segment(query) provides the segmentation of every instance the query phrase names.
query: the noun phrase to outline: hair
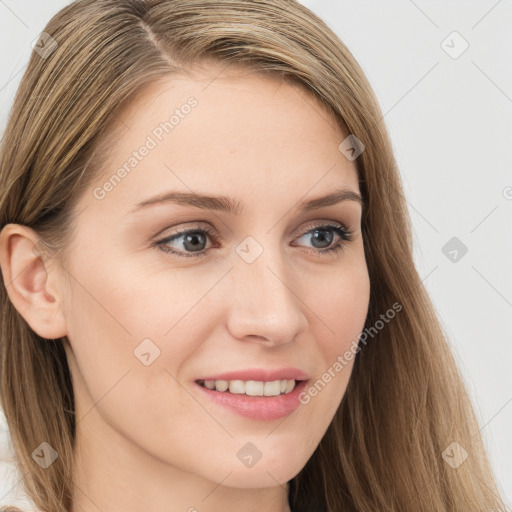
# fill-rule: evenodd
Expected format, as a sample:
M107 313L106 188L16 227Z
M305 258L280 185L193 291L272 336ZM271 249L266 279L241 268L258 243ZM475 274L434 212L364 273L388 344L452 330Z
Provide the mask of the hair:
M14 99L0 150L0 228L11 222L28 226L38 235L38 249L63 263L73 234L77 200L100 174L117 114L152 81L189 73L195 64L214 62L227 66L236 65L286 80L322 103L346 135L353 133L365 148L355 161L364 205L361 230L372 291L364 329L370 329L395 302L402 309L378 334L359 346L345 395L322 440L302 470L290 482L290 506L307 510L319 503L328 512L454 511L477 512L484 510L505 511L484 447L477 418L443 330L413 262L411 226L396 161L378 102L364 73L348 49L319 17L294 0L77 0L58 12L43 29L56 43L49 56L33 52ZM73 501L75 419L72 381L63 345L65 338L48 340L37 335L13 306L2 281L0 296L1 399L26 493L41 512L70 512ZM30 455L44 441L58 452L58 458L45 470ZM443 452L455 441L470 454L456 470L443 460Z

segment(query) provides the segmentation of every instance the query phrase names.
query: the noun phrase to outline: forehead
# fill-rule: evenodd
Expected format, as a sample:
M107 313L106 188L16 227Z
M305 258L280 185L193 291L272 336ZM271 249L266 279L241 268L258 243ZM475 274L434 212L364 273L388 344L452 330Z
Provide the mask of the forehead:
M264 131L269 132L276 123L286 126L287 130L282 136L297 136L299 131L311 139L311 132L320 130L319 136L325 136L327 130L336 134L336 139L342 137L345 130L340 129L339 121L317 97L298 78L267 71L263 72L245 65L207 61L173 75L164 77L143 86L132 100L116 114L114 125L128 137L133 129L150 130L157 123L168 121L172 113L180 110L191 96L197 100L198 108L194 108L192 119L186 123L192 129L200 123L210 128L213 123L216 132L224 127L226 131L240 130L244 125L253 126L262 120ZM299 118L303 122L292 127ZM177 134L181 129L174 131L173 135ZM214 132L210 132L209 137L214 136Z
M345 135L328 109L305 89L278 77L240 68L213 68L192 74L169 77L147 84L133 100L116 115L117 123L112 130L107 159L104 163L102 176L93 184L95 188L112 181L105 204L122 201L132 206L141 201L141 195L150 195L168 188L188 191L215 192L236 195L249 187L253 194L273 195L268 187L281 190L281 195L304 195L316 182L320 188L352 184L357 191L357 174L355 165L344 158L338 148Z

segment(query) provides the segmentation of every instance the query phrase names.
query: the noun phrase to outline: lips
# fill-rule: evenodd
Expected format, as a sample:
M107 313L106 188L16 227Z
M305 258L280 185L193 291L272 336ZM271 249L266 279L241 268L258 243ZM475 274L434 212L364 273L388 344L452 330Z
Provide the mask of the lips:
M308 382L304 380L297 383L292 391L286 394L281 394L277 396L250 396L243 394L233 394L227 391L221 392L215 390L211 390L198 384L196 388L200 394L222 408L243 417L260 421L270 421L284 418L296 410L301 404L299 400L300 393L302 393Z

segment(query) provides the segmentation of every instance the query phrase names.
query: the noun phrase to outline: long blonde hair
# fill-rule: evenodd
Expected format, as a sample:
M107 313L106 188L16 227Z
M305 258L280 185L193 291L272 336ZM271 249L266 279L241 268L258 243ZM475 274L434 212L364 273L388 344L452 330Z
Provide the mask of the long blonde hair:
M308 510L315 503L324 504L328 512L445 511L480 512L484 510L505 511L484 448L475 415L436 314L413 263L410 221L394 156L379 106L363 71L338 37L312 12L294 0L77 0L57 13L45 27L47 55L34 51L17 92L0 150L0 228L11 222L32 227L41 239L41 249L62 258L72 233L76 200L98 175L112 124L120 107L130 101L142 86L161 77L187 72L195 62L207 60L248 66L252 69L285 78L325 104L347 134L354 134L366 147L356 161L365 206L362 220L363 238L371 284L370 305L365 327L370 329L395 302L403 306L399 314L359 349L346 393L330 426L308 463L290 483L290 504ZM26 492L41 512L70 512L72 504L73 453L75 429L73 386L61 338L49 341L35 334L7 298L6 283L2 281L0 339L1 361L1 398ZM44 470L30 455L45 440L59 453L56 461ZM446 463L442 453L457 442L469 455L457 469Z

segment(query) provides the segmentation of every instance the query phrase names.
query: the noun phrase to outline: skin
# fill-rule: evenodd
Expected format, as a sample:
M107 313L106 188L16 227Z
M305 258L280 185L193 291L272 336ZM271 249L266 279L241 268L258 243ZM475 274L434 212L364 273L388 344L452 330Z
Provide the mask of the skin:
M213 512L233 509L276 512L289 511L287 482L303 468L327 429L343 397L352 370L353 360L313 398L284 419L267 421L245 418L205 398L194 382L203 376L237 369L295 367L306 371L313 383L346 351L362 330L368 310L370 287L361 231L362 206L352 199L306 213L296 210L299 201L326 195L339 187L360 193L355 165L337 149L346 136L323 106L301 88L253 73L222 72L212 66L193 78L169 78L151 84L118 115L119 123L101 179L93 183L76 206L79 215L65 266L34 251L35 233L23 226L9 223L0 234L1 267L11 301L34 330L46 339L63 337L72 374L77 412L77 458L75 511ZM149 134L191 95L199 104L102 200L92 194L143 144ZM240 216L171 203L155 205L128 213L139 202L168 190L225 195L244 205ZM218 241L206 235L197 242L205 256L185 258L166 253L151 243L174 234L179 226L194 229L211 226ZM354 233L347 243L331 229L332 243L314 243L312 230L328 221L345 225ZM134 354L134 349L147 337L160 348L160 356L146 367ZM249 265L234 249L250 235L264 251ZM236 455L247 442L253 442L263 457L248 469ZM166 244L177 251L194 253L183 237ZM340 242L345 245L340 253L320 253Z

